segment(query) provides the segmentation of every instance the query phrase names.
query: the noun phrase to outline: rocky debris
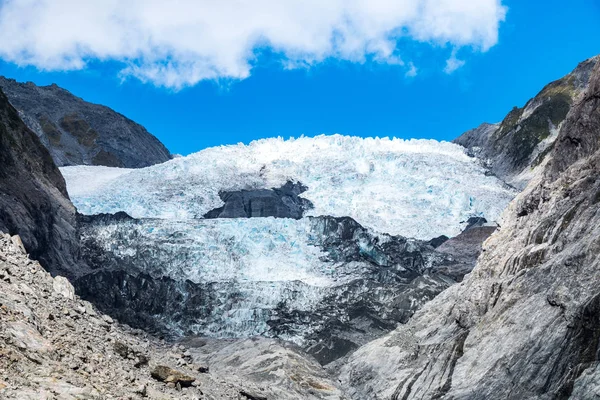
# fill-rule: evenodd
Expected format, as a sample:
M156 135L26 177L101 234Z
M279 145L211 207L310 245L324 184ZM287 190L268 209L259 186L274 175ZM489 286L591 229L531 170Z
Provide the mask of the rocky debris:
M53 162L51 156L35 134L21 120L18 113L9 103L7 97L0 91L0 231L14 236L15 246L23 253L25 249L47 269L51 272L69 276L70 271L85 271L85 265L78 260L79 248L79 241L76 230L77 226L75 210L68 197L64 180L60 172Z
M197 348L189 346L195 362L208 365L212 373L236 383L240 388L240 398L254 399L285 400L305 399L310 400L344 400L348 398L335 380L323 368L314 358L304 352L297 346L285 341L260 337L256 337L249 339L203 339L205 345ZM194 337L183 339L182 343L189 345L194 344Z
M68 299L73 300L75 299L75 292L74 288L69 281L65 278L61 276L56 276L53 281L53 288L54 292L59 294Z
M560 129L568 113L577 103L579 98L589 85L591 74L600 57L596 56L579 64L570 74L548 85L522 108L515 107L500 124L485 124L462 135L453 141L467 148L471 154L483 160L490 169L492 173L519 189L523 189L532 177L530 168L540 165L553 148Z
M64 277L52 278L37 261L31 261L10 236L0 233L0 398L23 400L56 399L191 399L237 399L242 387L211 374L197 372L206 364L195 364L188 349L179 346L176 354L172 353L171 346L143 332L118 323L107 316L99 314L91 304L72 295L72 287ZM151 377L158 368L169 368L168 376L160 382ZM190 354L184 364L177 364L183 354Z
M26 250L24 245L19 235L13 235L11 238L11 240L14 246L18 249L24 254L26 254Z
M171 157L169 152L160 141L140 125L107 107L86 102L67 91L55 85L45 86L37 86L31 82L23 83L0 77L0 86L25 123L40 139L44 146L48 148L57 166L77 165L100 165L117 167L136 168L144 167L168 161Z
M237 218L268 217L300 219L307 210L313 208L312 203L308 200L298 196L307 190L307 187L300 183L288 181L281 188L248 190L243 190L219 193L220 198L225 204L221 207L210 211L204 215L204 218Z
M567 116L545 166L537 172L525 190L509 206L504 213L500 229L485 242L483 252L475 268L460 284L452 286L426 305L405 325L357 350L342 369L340 377L353 397L368 399L422 399L426 398L467 399L589 399L599 396L600 301L599 282L600 220L600 65L596 67L590 78L589 88Z

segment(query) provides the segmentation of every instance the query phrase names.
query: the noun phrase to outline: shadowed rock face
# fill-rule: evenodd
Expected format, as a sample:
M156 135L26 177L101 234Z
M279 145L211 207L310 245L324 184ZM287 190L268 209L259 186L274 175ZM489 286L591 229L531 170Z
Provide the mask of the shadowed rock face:
M591 75L588 89L569 112L543 170L539 170L527 187L509 206L503 216L502 227L487 241L477 265L461 284L454 285L426 305L405 325L360 349L351 356L341 375L342 382L350 386L352 397L375 399L410 399L437 398L460 399L587 399L597 397L600 392L599 350L600 346L600 268L598 255L600 248L600 66Z
M555 143L556 136L569 111L577 101L578 97L585 91L589 84L591 73L600 57L596 56L579 64L575 70L566 76L547 85L537 96L532 99L522 108L515 107L500 124L489 124L485 123L476 128L465 133L453 141L470 150L472 154L482 159L495 175L520 189L524 188L529 178L517 176L531 167L539 165L550 152Z
M82 165L100 165L116 167L137 168L144 167L167 161L171 157L169 151L143 127L107 107L86 102L67 91L55 85L39 87L32 83L21 83L0 76L0 87L6 94L12 105L18 110L21 117L26 124L40 139L44 146L48 148L53 159L57 166Z
M204 218L240 218L263 217L289 218L298 219L302 218L305 211L313 207L309 200L299 197L299 195L307 190L307 187L301 184L288 181L282 188L251 190L244 190L220 193L221 198L225 204L224 206L210 211L204 215Z
M68 198L63 178L47 150L40 142L38 138L21 120L17 112L9 103L8 98L0 91L0 231L20 236L27 251L46 268L53 273L69 274L79 268L78 261L79 247L76 226L75 210Z

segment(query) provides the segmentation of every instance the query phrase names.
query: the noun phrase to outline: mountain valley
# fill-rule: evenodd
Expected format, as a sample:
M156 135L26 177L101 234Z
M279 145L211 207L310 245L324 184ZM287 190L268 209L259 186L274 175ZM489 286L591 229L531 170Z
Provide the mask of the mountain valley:
M600 59L599 55L580 64L572 73L548 85L522 108L514 108L500 124L484 124L451 142L325 135L284 140L276 138L208 149L176 159L144 128L111 111L91 112L97 107L53 87L37 87L1 79L0 108L0 232L1 307L0 396L17 399L193 398L198 399L586 399L600 396L599 216L600 212ZM49 94L62 98L83 119L65 123L65 111L38 99ZM60 131L61 144L54 143L49 123ZM66 127L89 125L83 137ZM73 139L78 139L76 158L68 156ZM91 128L97 133L91 145L84 144Z

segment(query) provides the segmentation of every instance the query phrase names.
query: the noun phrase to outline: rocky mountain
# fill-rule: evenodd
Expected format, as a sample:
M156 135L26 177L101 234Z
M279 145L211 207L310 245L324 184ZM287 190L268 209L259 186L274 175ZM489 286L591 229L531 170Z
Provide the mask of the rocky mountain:
M38 260L50 271L67 275L82 268L79 262L79 241L77 231L76 211L69 199L64 180L59 170L55 165L47 149L41 144L39 139L20 119L17 111L12 107L4 94L0 90L0 231L14 235L18 234L32 257Z
M599 55L581 63L568 75L545 86L540 93L526 103L522 108L516 107L498 124L485 123L476 128L465 133L453 141L468 148L472 154L483 160L494 174L522 191L531 177L531 167L539 165L552 150L561 127L568 113L575 105L577 100L588 87L592 71L600 59Z
M54 84L49 86L37 86L31 82L21 83L0 76L0 88L4 91L10 102L19 112L20 117L48 149L56 165L60 166L73 165L99 165L117 167L138 168L164 162L172 157L163 144L140 125L107 107L87 102Z
M371 399L567 399L590 399L600 397L600 310L598 282L600 282L599 245L600 206L600 66L589 67L597 58L581 65L590 71L586 90L574 98L552 147L525 189L504 212L500 229L487 240L476 267L460 284L452 286L423 307L407 324L357 350L342 369L341 380L352 398Z

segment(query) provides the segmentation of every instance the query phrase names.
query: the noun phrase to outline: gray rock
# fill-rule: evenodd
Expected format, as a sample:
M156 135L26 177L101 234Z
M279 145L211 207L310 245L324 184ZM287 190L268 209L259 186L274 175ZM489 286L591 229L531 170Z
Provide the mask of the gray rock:
M49 271L68 276L74 271L85 271L85 266L78 260L79 242L76 232L77 225L74 208L69 201L64 180L58 169L54 164L50 155L38 138L21 120L17 112L9 103L5 95L0 90L0 231L13 235L19 235L22 244L16 244L22 251L23 247Z
M0 76L0 88L5 92L11 103L19 112L21 117L30 129L35 132L45 146L49 149L57 166L78 165L101 165L117 167L138 168L168 161L171 157L169 152L162 143L140 125L107 107L90 103L53 84L49 86L37 86L30 82L24 84Z
M18 235L15 235L11 237L11 239L14 245L24 254L26 254L26 250L23 243L21 239Z
M298 196L308 188L300 183L288 182L280 188L251 190L244 190L229 192L225 192L218 194L225 204L221 207L210 211L204 215L204 218L235 218L268 217L300 219L307 210L313 207L312 203L308 200Z
M56 276L53 281L53 291L59 294L68 299L73 300L75 299L75 289L68 280L64 277L60 276Z

